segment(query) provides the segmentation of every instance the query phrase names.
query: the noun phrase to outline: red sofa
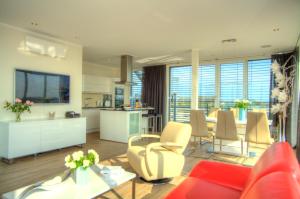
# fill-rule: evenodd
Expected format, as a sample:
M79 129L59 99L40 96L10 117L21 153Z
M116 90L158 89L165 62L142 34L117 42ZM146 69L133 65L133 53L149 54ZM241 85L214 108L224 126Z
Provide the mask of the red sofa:
M223 163L210 161L202 161L197 164L186 179L166 196L166 199L234 199L238 198L245 199L300 199L300 171L298 162L289 144L281 142L282 143L275 143L267 149L257 162L253 168L248 167Z

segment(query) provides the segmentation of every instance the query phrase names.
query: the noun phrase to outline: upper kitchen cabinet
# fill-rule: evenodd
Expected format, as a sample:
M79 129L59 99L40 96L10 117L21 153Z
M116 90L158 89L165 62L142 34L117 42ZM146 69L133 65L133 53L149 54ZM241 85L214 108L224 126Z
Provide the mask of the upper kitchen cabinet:
M113 78L108 77L104 77L92 75L83 75L83 92L102 93L112 93L113 91L112 86L113 88Z

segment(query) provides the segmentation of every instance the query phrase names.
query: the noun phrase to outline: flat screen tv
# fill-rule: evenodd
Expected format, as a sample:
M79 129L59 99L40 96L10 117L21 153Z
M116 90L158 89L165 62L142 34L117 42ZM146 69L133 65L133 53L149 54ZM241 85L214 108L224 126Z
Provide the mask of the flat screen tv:
M29 100L35 103L69 103L70 99L70 76L57 74L45 73L41 72L31 71L16 69L15 76L15 97L24 100Z

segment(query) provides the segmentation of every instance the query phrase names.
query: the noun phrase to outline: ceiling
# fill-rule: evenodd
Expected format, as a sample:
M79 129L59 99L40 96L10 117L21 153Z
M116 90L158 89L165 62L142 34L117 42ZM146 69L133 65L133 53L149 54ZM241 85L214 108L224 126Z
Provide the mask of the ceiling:
M85 61L113 66L120 66L120 55L127 54L134 56L136 61L141 59L143 63L135 63L139 65L155 64L161 62L190 62L190 49L195 48L199 49L200 60L206 60L236 58L248 56L268 56L272 53L292 50L295 46L300 30L300 0L184 0L74 0L0 0L0 22L56 37L83 45L83 57ZM235 38L237 43L222 43L221 40ZM262 48L261 45L272 45L268 48ZM147 61L143 58L158 57Z

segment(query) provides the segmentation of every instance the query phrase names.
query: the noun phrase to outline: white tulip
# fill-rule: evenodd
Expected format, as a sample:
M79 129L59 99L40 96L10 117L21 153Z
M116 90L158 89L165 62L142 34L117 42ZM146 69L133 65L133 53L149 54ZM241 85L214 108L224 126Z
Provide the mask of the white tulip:
M74 169L76 168L76 166L75 162L70 162L69 167L69 168Z
M68 162L66 162L65 165L68 169L70 167L70 163Z
M90 161L88 160L84 160L83 163L83 167L88 167L90 163Z
M77 151L79 152L75 152L72 154L72 158L76 161L79 161L83 156L83 152L81 151Z
M65 158L65 162L70 162L71 160L71 156L69 155L68 154Z

